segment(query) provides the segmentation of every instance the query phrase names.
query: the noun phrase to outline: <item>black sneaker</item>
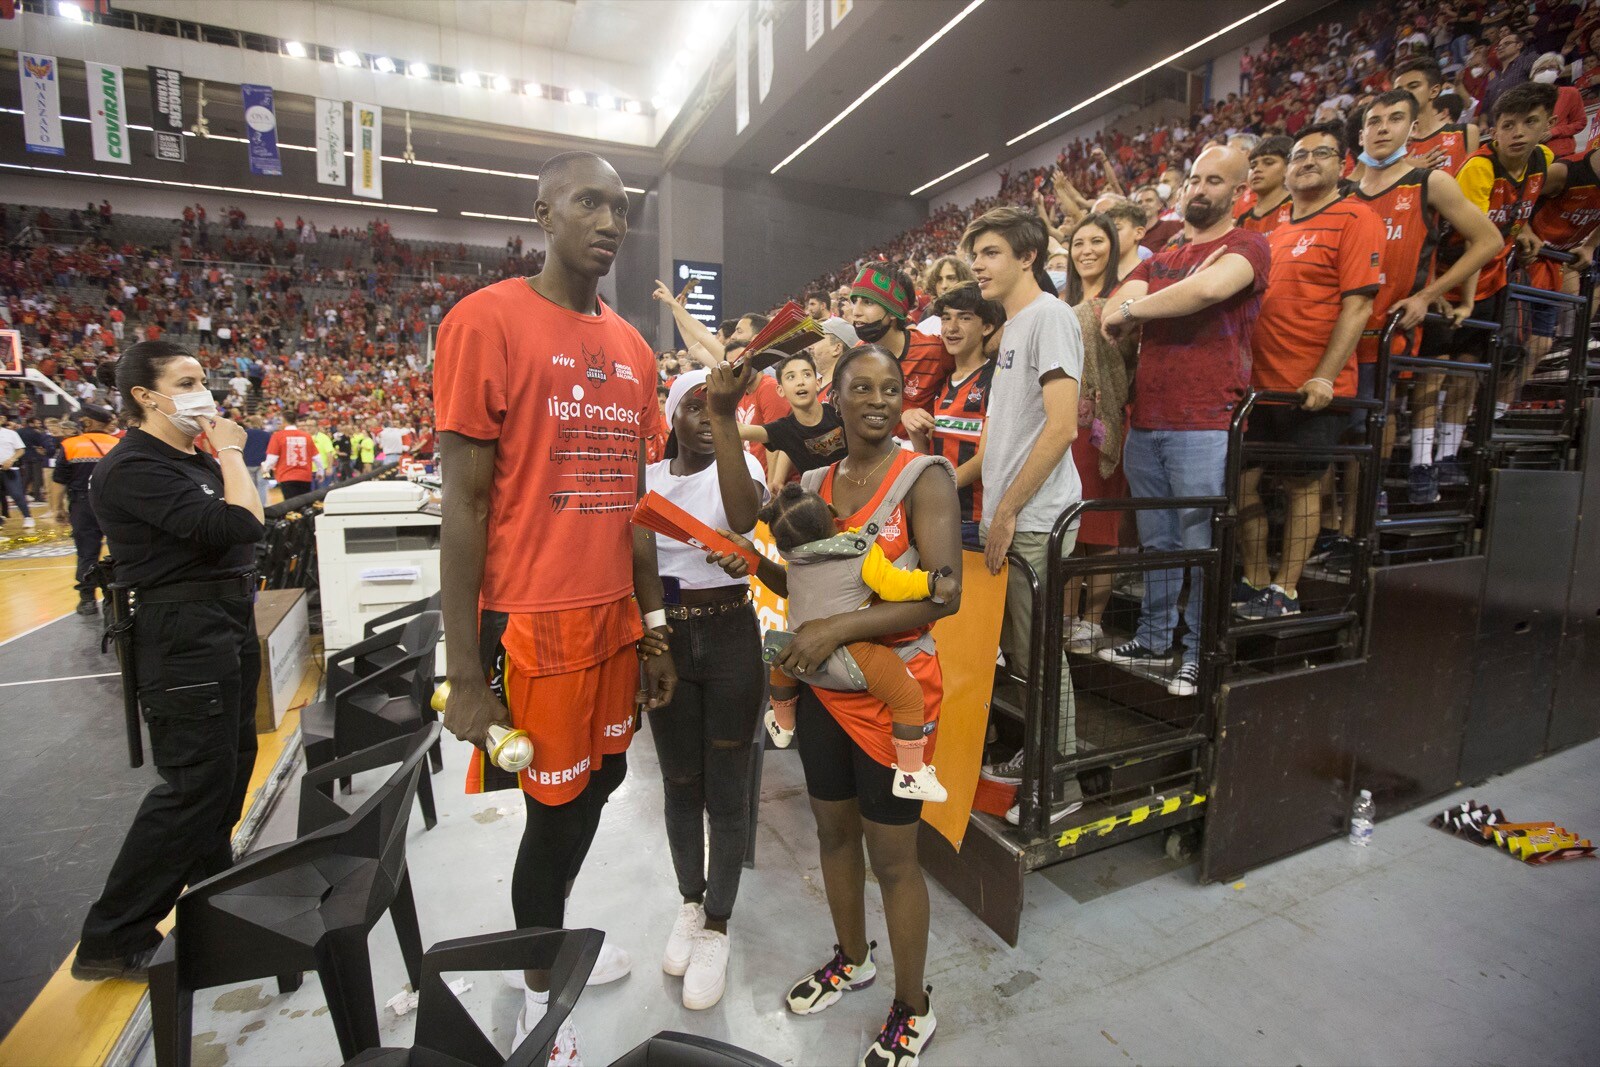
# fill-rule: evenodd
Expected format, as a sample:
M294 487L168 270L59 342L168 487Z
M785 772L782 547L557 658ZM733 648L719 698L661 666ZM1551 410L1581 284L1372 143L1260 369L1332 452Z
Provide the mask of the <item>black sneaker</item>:
M1253 585L1242 577L1235 580L1231 591L1230 602L1236 606L1254 599L1260 594L1261 588Z
M1165 665L1170 657L1165 653L1159 653L1144 646L1136 639L1115 647L1100 649L1095 655L1104 661L1125 667Z
M1408 501L1414 505L1429 505L1439 502L1440 473L1436 465L1411 465L1408 475Z
M75 955L71 969L72 977L81 981L98 981L112 979L135 981L146 981L150 963L160 947L159 943L146 949L122 956L103 958L87 958L80 954Z
M81 599L75 609L76 615L87 617L99 615L99 609L96 601L93 597Z
M1328 556L1344 538L1338 532L1324 529L1317 535L1310 553L1307 558L1307 562L1320 562Z
M859 1067L917 1067L920 1053L927 1045L934 1033L938 1021L932 1012L930 995L928 1011L920 1015L913 1013L909 1006L898 999L894 1001L887 1020L879 1034L860 1060ZM926 991L931 994L931 986Z
M1179 697L1187 697L1192 696L1197 692L1198 678L1198 664L1194 662L1185 662L1177 670L1167 685L1167 692L1171 695Z
M1438 475L1438 485L1443 486L1461 487L1469 484L1467 467L1458 456L1451 456L1438 461L1435 465Z

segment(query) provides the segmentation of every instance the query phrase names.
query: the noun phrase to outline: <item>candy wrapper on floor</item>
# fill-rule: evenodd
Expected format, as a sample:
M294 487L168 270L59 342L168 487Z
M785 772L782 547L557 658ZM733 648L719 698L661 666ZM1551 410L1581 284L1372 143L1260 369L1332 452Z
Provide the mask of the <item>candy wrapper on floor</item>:
M1590 841L1552 822L1512 823L1499 808L1494 810L1470 800L1437 814L1429 824L1481 845L1494 845L1525 863L1537 865L1563 860L1594 857L1595 848Z

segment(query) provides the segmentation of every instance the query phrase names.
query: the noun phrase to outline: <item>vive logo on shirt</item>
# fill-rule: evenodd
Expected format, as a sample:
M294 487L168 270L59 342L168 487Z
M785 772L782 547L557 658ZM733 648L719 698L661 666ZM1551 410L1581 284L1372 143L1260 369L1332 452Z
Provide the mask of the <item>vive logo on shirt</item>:
M603 369L606 361L603 349L592 353L585 345L582 350L586 366L586 376L596 386L604 384L609 378Z
M576 361L563 353L552 355L551 360L553 365L572 368L576 368Z

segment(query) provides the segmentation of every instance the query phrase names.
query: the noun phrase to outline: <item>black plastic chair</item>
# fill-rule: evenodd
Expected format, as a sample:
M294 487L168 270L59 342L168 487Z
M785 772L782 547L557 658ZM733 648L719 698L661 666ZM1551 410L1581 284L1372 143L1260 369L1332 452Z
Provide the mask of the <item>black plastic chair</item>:
M601 949L605 934L591 929L563 930L532 929L476 936L444 942L431 948L424 957L424 976L420 986L414 1047L366 1050L348 1062L365 1067L542 1067L547 1063L559 1029L574 1009ZM551 976L550 1002L546 1015L509 1057L501 1054L448 987L443 972L518 970L550 970Z
M373 673L346 683L345 675L329 673L325 699L305 707L301 721L302 742L309 769L321 767L329 761L394 738L405 737L439 720L431 705L437 645L442 631L438 612L429 612L416 616L405 628L404 636L393 639L403 643L404 654ZM425 775L419 782L417 793L427 829L437 824L431 780ZM429 756L437 769L442 763L437 740ZM389 688L402 677L406 682L405 691L393 696ZM347 793L351 785L346 777L341 784Z
M327 674L329 692L344 687L357 679L371 674L402 657L407 650L405 643L406 625L423 613L441 611L441 594L415 601L369 621L363 628L363 640L327 656ZM390 688L391 695L401 695L409 679L402 679L400 688Z
M276 976L283 991L298 987L301 971L317 970L343 1057L348 1058L380 1042L367 937L386 910L390 914L413 988L421 981L422 944L406 858L406 843L412 800L419 780L426 780L422 764L441 727L433 723L412 736L391 741L309 774L302 792L301 822L320 827L289 843L246 855L231 869L191 887L178 901L176 930L166 938L148 971L156 1059L160 1067L186 1067L190 1064L193 996L198 989ZM338 817L330 794L322 791L337 777L394 763L400 766L354 813Z
M664 1031L645 1041L614 1061L610 1067L779 1067L773 1061L733 1045L709 1038L677 1032Z
M363 628L363 637L368 638L375 636L381 629L409 619L416 615L430 611L440 611L442 606L442 593L436 592L431 596L415 601L368 621Z

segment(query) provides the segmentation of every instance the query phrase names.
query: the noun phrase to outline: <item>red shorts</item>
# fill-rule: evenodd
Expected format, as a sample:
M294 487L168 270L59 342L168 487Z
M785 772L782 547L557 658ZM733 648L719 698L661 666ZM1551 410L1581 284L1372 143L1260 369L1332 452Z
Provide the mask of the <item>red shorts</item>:
M513 727L526 731L533 745L533 762L516 776L520 789L544 805L555 806L573 801L587 785L591 771L599 767L604 757L627 751L637 723L636 697L639 680L639 659L631 642L594 665L563 673L534 675L518 664L515 652L497 646L488 671L491 689L503 696ZM481 749L469 766L467 793L510 787L510 777L489 763Z

